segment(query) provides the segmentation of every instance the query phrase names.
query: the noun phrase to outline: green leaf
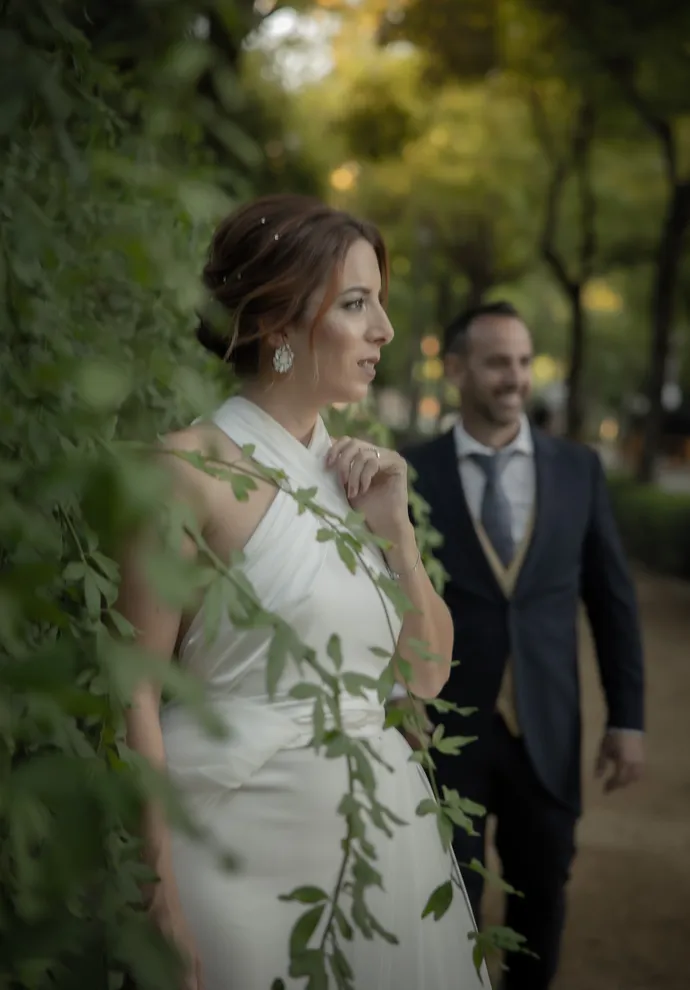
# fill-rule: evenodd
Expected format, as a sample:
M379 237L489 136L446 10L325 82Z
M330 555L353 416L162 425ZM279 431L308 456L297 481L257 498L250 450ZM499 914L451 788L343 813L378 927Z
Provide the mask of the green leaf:
M290 957L299 956L305 953L308 947L309 942L317 928L323 916L326 904L322 903L317 905L301 915L293 927L290 937Z
M453 886L451 881L446 881L434 890L429 898L425 907L422 913L422 918L432 915L436 921L440 920L445 914L451 906L453 899Z
M294 889L290 894L284 895L280 895L279 900L289 902L293 901L305 904L314 904L329 900L326 892L319 888L314 886L303 886Z
M350 572L355 575L357 567L357 558L355 554L348 544L339 536L338 536L336 545L340 558Z
M328 990L328 982L325 957L322 951L318 949L313 949L297 954L291 954L290 976L294 978L307 978L306 990Z
M349 694L367 699L368 697L367 691L369 692L376 691L379 683L378 679L374 678L370 676L353 672L347 672L342 677L342 682L345 689Z
M306 489L298 489L293 493L293 497L296 503L303 508L306 508L311 505L318 493L318 487L311 487Z
M483 945L478 940L473 947L472 954L473 963L477 972L479 972L485 960L485 953Z
M388 662L385 669L380 676L377 689L378 699L383 705L388 700L396 682L395 670L393 664ZM390 662L390 655L384 652L383 658Z
M107 557L99 551L93 551L90 555L92 562L97 565L104 576L114 582L118 581L120 577L120 569L117 562Z
M337 537L336 531L330 528L321 528L317 531L316 538L317 542L322 543L334 541Z
M275 631L271 639L268 650L266 676L266 689L270 700L274 699L277 693L279 685L285 670L289 653L289 642L283 631L282 627L278 627Z
M235 466L230 475L230 480L234 496L237 501L242 502L247 501L251 493L257 490L257 483L255 479L245 472Z
M407 717L407 713L400 708L396 707L389 707L386 712L384 726L386 729L391 728L401 728Z
M526 938L512 929L501 926L487 926L480 932L471 932L469 936L481 949L482 959L494 952L516 952L538 958L536 954L528 948Z
M377 582L392 604L399 617L403 617L409 612L414 609L409 599L402 590L396 581L382 574L377 580Z
M382 876L367 860L356 854L352 870L355 882L363 887L374 886L383 889L383 880Z
M320 698L323 693L323 688L319 685L305 682L301 682L293 686L290 691L290 696L299 700L305 700L311 698Z
M330 959L331 967L338 986L347 986L349 981L354 978L354 974L348 961L341 949L335 943Z
M444 737L434 744L436 749L442 753L450 755L459 755L461 749L477 740L478 736L466 737Z
M95 619L100 618L102 604L101 593L97 579L98 575L92 569L88 569L84 577L84 589L87 612L90 618Z
M79 582L83 580L88 569L88 565L82 561L73 561L66 566L63 572L63 577L65 581L74 582Z
M327 646L327 654L331 660L332 660L336 670L340 670L342 666L343 662L341 643L340 637L334 634L329 639Z
M380 647L370 647L370 652L375 656L383 659L390 660L391 656L391 651Z
M399 939L395 934L387 931L372 914L369 919L371 924L372 930L387 942L388 944L395 945L399 944Z
M416 809L416 814L419 816L424 816L432 814L436 815L440 814L442 809L434 799L430 798L426 798L419 803Z
M454 832L453 825L451 821L446 814L441 814L436 817L437 828L444 850L449 850L452 844Z
M321 698L317 698L314 703L313 716L313 744L317 749L323 744L326 730L324 705Z
M354 931L343 911L337 904L334 911L334 917L340 933L343 938L348 941L352 940L354 936Z
M372 796L375 792L376 788L376 780L371 763L360 745L353 743L351 745L351 755L354 763L353 774L356 780L360 782L365 792Z
M496 873L488 869L477 859L473 858L467 866L475 872L481 875L486 882L507 894L520 897L524 897L524 893L518 890L504 880Z
M111 621L120 635L124 637L131 637L135 632L135 627L117 611L115 609L111 609L108 614Z
M354 744L347 736L340 732L336 732L329 739L327 736L326 752L325 756L329 759L337 759L349 754L352 751Z
M457 826L463 829L469 835L476 835L477 833L474 828L471 818L467 816L464 812L457 808L449 807L445 807L442 811L443 815L451 822L453 826Z
M485 807L469 799L460 797L457 791L444 786L442 790L444 804L450 807L458 808L468 815L479 817L484 817L487 812Z
M75 385L84 402L95 410L100 411L115 409L120 406L129 393L131 385L131 378L126 366L98 360L93 360L83 363L75 379Z
M206 644L211 646L217 638L222 621L228 610L228 585L227 578L223 575L218 575L214 581L209 585L204 596L203 605L204 635Z

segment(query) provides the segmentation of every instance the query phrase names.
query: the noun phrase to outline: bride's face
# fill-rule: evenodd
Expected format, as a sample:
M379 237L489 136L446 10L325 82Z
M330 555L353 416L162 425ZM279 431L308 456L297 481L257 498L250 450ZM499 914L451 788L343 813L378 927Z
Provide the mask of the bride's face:
M365 398L375 377L381 349L392 340L394 332L381 300L381 275L375 251L367 241L362 239L355 242L348 251L341 269L333 301L318 323L312 336L306 328L290 335L290 344L295 354L294 375L310 391L316 390L318 405L359 402ZM323 294L312 301L312 313L316 314L324 298Z

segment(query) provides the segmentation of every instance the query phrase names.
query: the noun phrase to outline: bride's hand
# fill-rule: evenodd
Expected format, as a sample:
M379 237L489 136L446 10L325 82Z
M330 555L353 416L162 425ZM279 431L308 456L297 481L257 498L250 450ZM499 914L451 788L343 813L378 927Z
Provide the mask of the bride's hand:
M176 947L186 966L185 981L180 990L204 990L202 977L201 964L193 936L187 924L179 904L164 904L152 908L152 913L154 920L165 937Z
M369 442L355 439L345 436L334 442L326 458L327 466L337 472L352 507L363 515L373 533L394 543L409 526L407 478L407 466L405 460L396 452L375 446Z

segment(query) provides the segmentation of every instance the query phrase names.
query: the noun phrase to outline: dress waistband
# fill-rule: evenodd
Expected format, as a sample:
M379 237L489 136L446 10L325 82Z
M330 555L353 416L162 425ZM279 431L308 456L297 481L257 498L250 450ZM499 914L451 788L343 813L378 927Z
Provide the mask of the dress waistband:
M227 725L227 738L213 738L189 710L176 705L164 710L160 717L169 775L184 791L206 789L210 786L233 790L239 788L270 759L282 750L293 750L307 747L313 736L313 713L303 704L294 707L275 705L236 697L210 702L209 709ZM347 699L341 706L343 732L357 739L373 738L384 730L385 713L381 704L369 704L362 699Z

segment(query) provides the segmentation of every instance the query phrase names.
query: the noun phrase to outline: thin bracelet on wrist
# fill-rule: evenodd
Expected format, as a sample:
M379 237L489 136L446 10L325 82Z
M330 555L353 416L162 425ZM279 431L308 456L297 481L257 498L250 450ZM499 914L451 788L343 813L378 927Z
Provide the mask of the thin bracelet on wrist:
M401 572L397 572L392 569L386 559L386 564L390 578L395 581L399 581L403 577L415 573L418 568L421 561L421 553L418 548L417 557L414 564L411 568Z

